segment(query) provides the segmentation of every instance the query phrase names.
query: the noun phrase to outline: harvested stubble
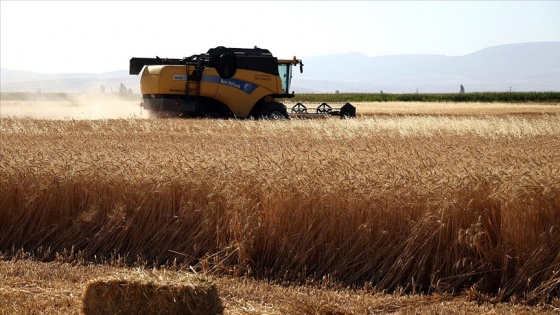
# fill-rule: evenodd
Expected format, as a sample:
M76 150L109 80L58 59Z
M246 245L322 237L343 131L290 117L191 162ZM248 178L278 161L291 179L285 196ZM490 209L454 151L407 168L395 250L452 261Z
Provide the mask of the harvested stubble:
M122 274L93 280L88 283L83 298L83 314L88 315L125 314L179 314L206 315L222 313L222 305L215 286L210 281L199 276L190 275L179 278L167 279L161 276L150 276L140 272L135 275L123 273Z
M31 251L41 246L56 254L73 247L80 256L94 261L120 256L128 264L143 262L156 265L174 261L189 264L207 272L241 274L285 280L320 282L328 279L350 285L369 284L384 290L460 292L466 290L495 294L501 300L514 297L536 302L559 296L560 279L560 115L545 115L528 117L378 117L350 120L292 121L282 122L252 121L158 120L70 121L2 120L0 223L0 250L8 252L21 248Z
M472 303L464 296L453 297L447 294L420 295L384 294L369 288L358 290L340 287L301 286L297 285L292 286L280 285L268 282L234 277L208 277L217 286L224 308L224 315L257 315L266 314L275 315L338 314L455 314L460 315L473 314L522 314L557 315L560 301L547 305L534 306L516 305L509 303L483 303L491 301L491 297L480 294L472 297ZM82 314L83 304L82 300L84 288L89 281L110 275L133 274L138 277L144 274L169 279L184 277L184 271L161 270L94 265L89 264L47 263L35 262L29 259L21 260L15 258L9 261L0 261L0 314L5 315L19 314L72 315Z

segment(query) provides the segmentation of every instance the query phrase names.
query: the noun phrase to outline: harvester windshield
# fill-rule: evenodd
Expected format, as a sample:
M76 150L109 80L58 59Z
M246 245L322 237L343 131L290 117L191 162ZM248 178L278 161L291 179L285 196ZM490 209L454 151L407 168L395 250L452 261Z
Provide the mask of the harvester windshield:
M281 80L282 84L282 90L284 94L291 94L289 90L291 82L292 74L292 66L300 64L300 72L303 72L303 65L302 60L298 59L295 56L293 60L278 60L278 68L279 76Z
M278 65L279 75L282 81L282 89L284 94L288 94L291 92L289 91L292 75L292 64L280 64Z

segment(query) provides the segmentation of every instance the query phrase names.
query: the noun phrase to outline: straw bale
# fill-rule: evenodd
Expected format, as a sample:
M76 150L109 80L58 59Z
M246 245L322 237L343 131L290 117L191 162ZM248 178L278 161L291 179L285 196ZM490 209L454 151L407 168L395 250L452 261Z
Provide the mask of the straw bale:
M87 284L83 297L83 313L87 315L118 314L222 314L222 306L216 287L205 278L197 276L187 276L170 279L162 276L146 275L124 275L113 276L92 280Z

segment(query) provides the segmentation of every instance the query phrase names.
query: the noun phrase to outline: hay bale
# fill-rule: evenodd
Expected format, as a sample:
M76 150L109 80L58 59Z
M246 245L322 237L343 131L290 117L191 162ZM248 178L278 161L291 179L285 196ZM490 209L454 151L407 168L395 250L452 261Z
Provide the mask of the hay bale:
M116 314L221 314L223 309L216 288L210 281L198 276L186 276L170 279L162 276L146 275L129 275L125 274L90 281L86 287L83 298L83 313L87 315Z

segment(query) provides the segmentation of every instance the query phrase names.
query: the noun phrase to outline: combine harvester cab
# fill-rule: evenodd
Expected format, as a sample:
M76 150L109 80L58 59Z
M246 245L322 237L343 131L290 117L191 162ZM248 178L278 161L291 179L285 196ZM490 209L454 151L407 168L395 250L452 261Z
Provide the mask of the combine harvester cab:
M291 116L328 116L355 117L355 109L350 103L339 109L333 109L326 104L309 115L307 107L303 113L300 103L295 111L293 107L289 113L287 107L277 99L293 98L295 94L289 91L291 82L293 66L299 65L301 73L303 69L303 62L296 58L278 61L268 50L255 47L251 49L239 48L229 48L218 46L205 53L179 59L161 58L139 58L135 57L131 59L129 73L135 75L141 74L140 85L142 96L142 107L147 111L158 116L203 117L225 117L287 119Z

